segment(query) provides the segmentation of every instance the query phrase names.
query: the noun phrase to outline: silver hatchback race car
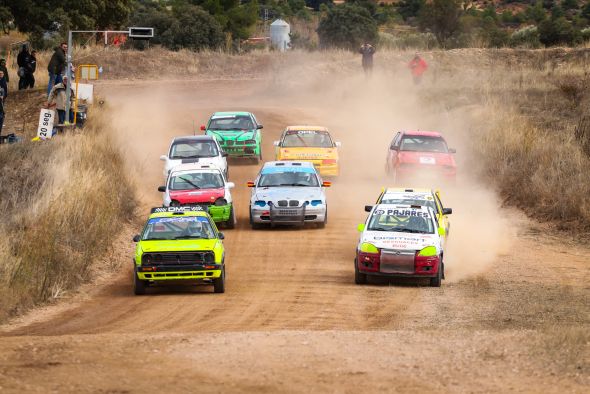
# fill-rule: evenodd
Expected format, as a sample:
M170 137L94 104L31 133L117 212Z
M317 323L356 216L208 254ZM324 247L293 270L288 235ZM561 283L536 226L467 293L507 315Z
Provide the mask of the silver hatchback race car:
M312 163L295 161L276 161L265 163L254 182L248 182L248 187L253 188L250 203L250 222L253 228L259 227L263 224L278 225L298 225L302 226L306 223L316 223L323 228L327 222L327 206L324 188L332 184L322 180Z

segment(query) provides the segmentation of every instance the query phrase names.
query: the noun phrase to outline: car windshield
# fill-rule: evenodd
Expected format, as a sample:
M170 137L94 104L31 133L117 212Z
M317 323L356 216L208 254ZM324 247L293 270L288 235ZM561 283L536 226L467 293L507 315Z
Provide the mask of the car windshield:
M437 213L437 207L433 200L418 199L398 197L387 197L386 195L380 203L384 204L401 205L419 205L428 207L432 208Z
M438 137L422 136L404 136L401 141L400 150L403 151L430 152L444 153L448 153L447 143L442 138Z
M212 141L181 141L173 144L170 151L169 159L184 159L191 158L214 157L218 156L219 153L216 144Z
M194 173L187 173L173 174L170 179L169 184L169 189L175 191L184 190L207 189L222 188L224 184L223 178L219 172L196 172Z
M282 147L308 147L331 148L334 146L329 134L324 131L317 131L312 130L308 131L288 131L282 142Z
M275 172L262 174L258 183L258 187L271 187L290 186L313 187L319 187L319 182L315 173L311 172L302 172L287 171L285 172Z
M215 233L209 221L206 217L198 216L180 216L176 217L165 217L149 219L142 235L142 240L166 240L189 239L215 239Z
M253 123L250 117L245 115L243 116L237 116L218 118L212 118L207 129L210 130L250 130L254 129Z
M412 233L426 233L430 234L434 233L434 226L429 213L420 210L403 208L389 209L380 209L378 208L373 211L367 227L368 230L373 231L403 232Z

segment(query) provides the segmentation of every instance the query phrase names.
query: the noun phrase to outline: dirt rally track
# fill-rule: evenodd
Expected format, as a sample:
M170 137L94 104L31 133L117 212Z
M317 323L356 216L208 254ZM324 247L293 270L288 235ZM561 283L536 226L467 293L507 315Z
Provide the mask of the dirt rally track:
M242 392L247 391L282 392L465 391L584 392L588 384L588 294L589 271L585 258L588 252L562 239L544 235L517 212L498 208L494 196L464 172L457 188L444 190L447 205L454 208L445 282L442 288L431 288L410 282L380 283L360 287L353 284L353 261L357 235L354 227L364 219L363 205L373 201L384 183L383 158L394 129L416 126L446 131L451 144L463 151L465 121L457 114L433 114L419 106L411 95L395 96L383 81L357 79L327 87L319 81L306 87L283 85L277 94L276 81L151 82L138 84L100 86L114 114L113 138L120 140L145 209L161 203L156 187L162 183L159 155L165 152L171 138L199 127L214 110L251 109L264 125L264 159L273 159L273 142L287 124L316 123L328 126L341 142L342 175L328 192L329 224L324 228L250 230L247 206L250 191L244 185L257 174L257 165L232 160L229 179L235 182L234 199L238 212L238 228L226 231L227 291L222 295L212 294L210 286L160 288L145 297L132 296L130 232L126 233L115 254L124 260L123 269L106 283L87 289L72 299L32 313L0 331L0 392ZM563 330L586 339L573 346L554 337ZM459 164L468 169L465 157Z

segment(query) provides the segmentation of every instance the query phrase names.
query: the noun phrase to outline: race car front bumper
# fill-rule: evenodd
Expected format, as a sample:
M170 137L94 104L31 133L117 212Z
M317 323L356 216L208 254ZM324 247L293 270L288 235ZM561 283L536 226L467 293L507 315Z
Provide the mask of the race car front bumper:
M223 266L220 264L210 264L208 265L197 264L193 265L167 266L164 265L154 266L136 266L136 274L140 280L153 281L178 280L192 280L213 279L221 277Z
M229 220L232 208L232 204L229 204L220 206L216 205L210 205L208 208L208 212L209 214L215 222L223 222Z
M416 165L406 165L402 164L395 168L396 183L401 184L410 184L417 181L423 183L433 182L434 185L438 182L453 183L456 179L456 167Z
M254 223L266 223L274 225L303 225L306 223L324 223L326 216L326 211L325 206L317 207L304 206L302 207L271 207L259 208L255 207L251 208L251 218Z

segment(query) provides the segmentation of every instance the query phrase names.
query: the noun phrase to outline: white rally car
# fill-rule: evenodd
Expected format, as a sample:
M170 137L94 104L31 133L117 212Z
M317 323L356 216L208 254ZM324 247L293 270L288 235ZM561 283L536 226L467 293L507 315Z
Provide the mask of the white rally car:
M303 225L307 223L315 223L322 227L327 223L327 203L324 188L329 187L332 183L322 181L312 162L286 161L266 162L254 182L248 182L248 187L253 187L250 203L250 223L254 229L262 224L277 225L281 224L288 225Z
M227 154L223 151L218 142L213 136L202 135L196 136L187 136L174 138L171 143L167 155L160 156L160 160L165 162L163 173L165 179L167 179L171 169L178 165L183 164L195 163L215 166L223 172L226 178L228 177Z
M430 286L439 287L444 276L443 250L444 228L439 225L435 214L431 207L415 205L379 204L372 208L366 222L357 226L361 234L357 249L355 264L355 283L360 284L366 283L368 275L392 277L430 278Z

